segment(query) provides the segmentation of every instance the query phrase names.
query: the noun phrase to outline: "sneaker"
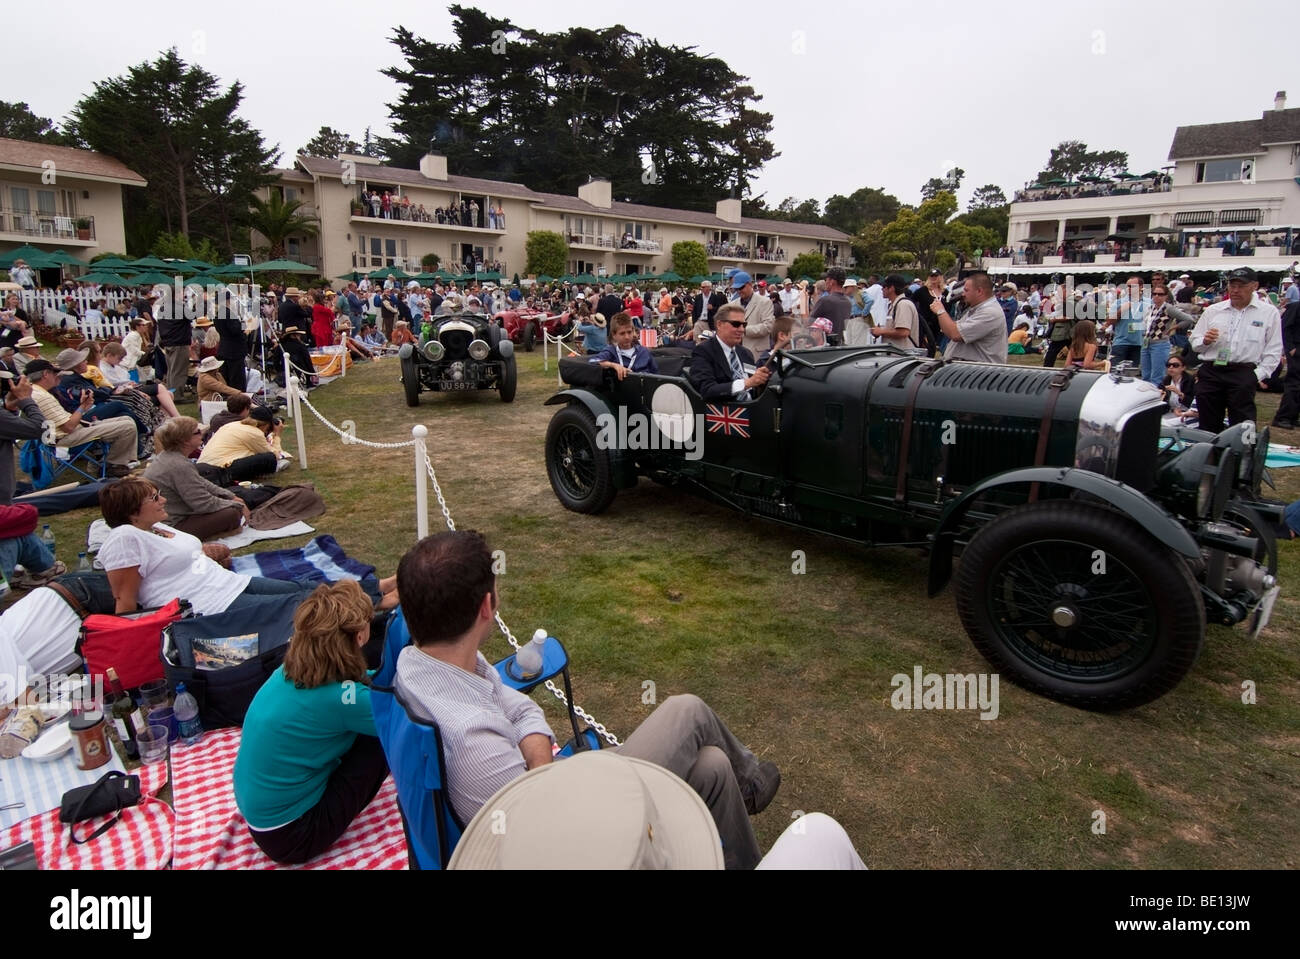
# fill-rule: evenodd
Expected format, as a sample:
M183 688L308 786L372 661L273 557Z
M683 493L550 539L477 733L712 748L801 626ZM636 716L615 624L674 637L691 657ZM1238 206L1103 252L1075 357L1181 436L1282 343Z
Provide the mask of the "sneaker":
M106 476L113 478L123 478L132 474L133 470L132 465L109 463L106 469Z
M780 786L781 776L778 767L770 761L763 761L758 764L758 771L754 780L742 787L742 793L746 808L750 815L757 815L767 807L775 796Z
M277 462L276 471L277 473L286 469L290 466L290 461L287 459L281 459Z

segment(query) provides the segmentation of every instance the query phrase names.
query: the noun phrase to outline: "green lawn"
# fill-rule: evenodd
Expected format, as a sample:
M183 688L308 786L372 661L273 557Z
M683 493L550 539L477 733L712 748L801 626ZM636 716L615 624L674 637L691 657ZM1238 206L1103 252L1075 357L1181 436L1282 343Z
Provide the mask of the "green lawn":
M925 597L926 558L918 551L860 548L741 516L644 480L598 517L579 516L561 509L546 480L543 449L556 377L537 353L520 355L519 398L508 406L491 393L461 396L423 395L418 410L404 406L395 359L369 364L316 392L311 401L337 425L352 419L361 438L388 441L407 439L415 422L428 426L431 453L457 526L479 528L507 558L500 584L503 617L521 638L540 625L563 640L571 653L578 701L618 734L628 734L652 708L642 700L649 681L658 701L680 691L702 695L757 753L778 763L785 779L776 801L755 823L764 847L776 838L796 810L821 810L841 820L871 867L1148 867L1295 868L1300 861L1294 802L1300 777L1300 611L1292 585L1300 574L1300 548L1283 545L1280 575L1285 590L1270 626L1256 643L1238 631L1211 626L1203 657L1178 689L1142 709L1111 715L1084 713L1001 683L999 718L982 722L974 712L896 711L890 706L891 677L920 665L926 672L967 673L986 669L957 620L951 589L932 600ZM415 538L413 465L410 450L378 451L344 445L318 422L306 423L310 470L280 473L314 482L330 508L314 525L387 573ZM95 514L86 511L53 519L65 560ZM1279 498L1300 499L1300 470L1279 476ZM1256 683L1258 704L1243 705L1241 685ZM564 714L539 692L560 735ZM792 574L792 552L806 553L807 573ZM1270 419L1277 398L1261 395L1262 422ZM486 651L491 659L509 650L500 638ZM285 432L285 448L296 452L294 425ZM1098 809L1106 815L1106 832L1094 833ZM430 529L443 526L434 501Z

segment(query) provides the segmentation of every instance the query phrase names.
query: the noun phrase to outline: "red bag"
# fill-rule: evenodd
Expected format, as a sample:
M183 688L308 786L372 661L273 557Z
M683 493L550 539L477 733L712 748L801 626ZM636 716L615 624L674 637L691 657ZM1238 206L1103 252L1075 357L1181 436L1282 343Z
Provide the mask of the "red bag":
M34 532L37 524L38 514L37 508L30 504L20 504L16 505L0 505L0 539L6 539L22 537Z
M103 677L109 668L114 668L124 688L134 688L146 682L165 679L161 652L162 632L168 626L182 618L184 612L180 599L174 599L162 608L132 615L91 614L84 619L77 651L86 661L86 672L95 677Z

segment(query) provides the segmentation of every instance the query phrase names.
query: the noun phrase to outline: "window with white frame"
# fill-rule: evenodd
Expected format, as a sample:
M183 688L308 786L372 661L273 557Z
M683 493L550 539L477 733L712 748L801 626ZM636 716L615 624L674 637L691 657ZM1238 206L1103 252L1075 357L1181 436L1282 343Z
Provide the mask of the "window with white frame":
M1196 163L1197 176L1196 182L1201 183L1231 182L1233 181L1254 182L1255 160L1251 157L1209 160Z

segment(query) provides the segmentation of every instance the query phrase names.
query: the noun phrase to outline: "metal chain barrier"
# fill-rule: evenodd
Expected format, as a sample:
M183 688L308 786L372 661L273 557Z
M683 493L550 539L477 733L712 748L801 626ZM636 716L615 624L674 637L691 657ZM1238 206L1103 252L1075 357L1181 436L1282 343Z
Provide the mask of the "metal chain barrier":
M414 440L394 443L384 443L364 440L337 427L322 415L307 399L304 391L299 391L298 402L304 406L324 425L340 437L345 445L357 445L379 449L398 449L414 446Z
M621 745L620 740L602 724L575 702L572 706L573 712L585 722L611 745L616 747ZM431 460L426 456L426 467L436 497L449 530L455 531L456 527L447 506ZM520 644L497 611L495 618L498 628L516 652L520 649ZM571 705L564 691L551 680L547 680L544 685L555 697L567 706Z

